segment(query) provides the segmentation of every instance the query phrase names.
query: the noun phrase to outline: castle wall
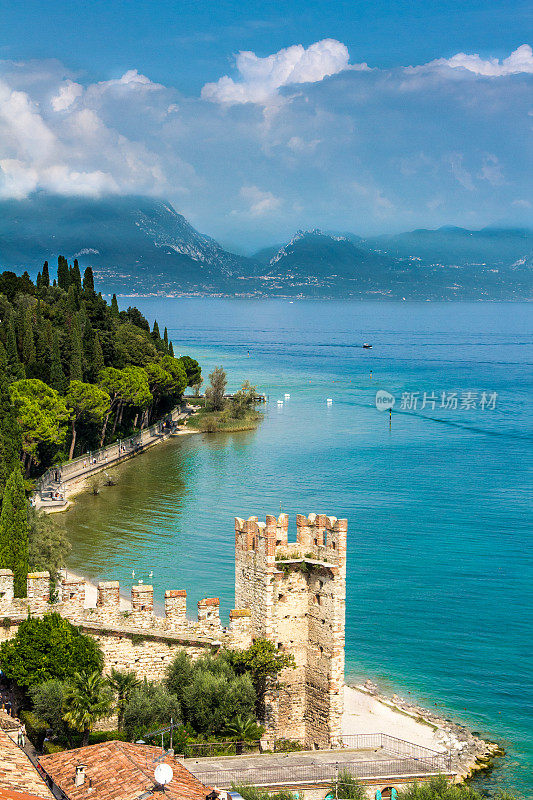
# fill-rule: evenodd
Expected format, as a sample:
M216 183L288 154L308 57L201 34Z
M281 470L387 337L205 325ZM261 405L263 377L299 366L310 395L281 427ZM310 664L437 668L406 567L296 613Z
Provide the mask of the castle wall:
M0 641L14 636L19 624L28 614L41 615L49 611L56 611L96 639L102 648L106 674L113 669L134 671L139 678L160 681L177 652L184 650L194 658L223 646L245 649L256 638L268 638L279 651L293 655L296 667L282 670L278 683L265 698L267 730L279 738L296 739L308 747L325 748L340 744L344 675L344 634L347 521L323 515L297 516L297 542L288 542L288 517L282 514L279 518L268 515L264 524L255 517L245 520L235 518L235 596L237 608L230 612L229 627L223 627L220 618L218 597L199 600L196 620L187 617L187 596L184 590L166 590L165 595L165 616L155 616L153 586L141 583L131 588L131 611L122 609L118 580L98 583L96 608L85 608L85 584L83 580L64 580L59 590L60 601L50 605L50 579L48 573L29 573L27 580L27 599L13 598L13 572L0 569L0 612L4 618Z

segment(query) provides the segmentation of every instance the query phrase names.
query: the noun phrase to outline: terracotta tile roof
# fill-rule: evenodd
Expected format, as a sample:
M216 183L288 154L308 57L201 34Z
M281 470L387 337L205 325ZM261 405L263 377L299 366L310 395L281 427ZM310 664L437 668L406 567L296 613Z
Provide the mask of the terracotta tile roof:
M53 797L45 782L24 751L19 748L6 732L0 730L0 789L31 793L32 795L49 800Z
M45 771L70 800L148 800L154 791L154 800L160 796L155 786L154 773L161 752L160 748L117 741L111 741L41 757L38 761ZM177 760L173 757L167 755L163 761L171 765L174 775L172 781L165 788L166 800L204 800L210 791ZM85 783L76 787L74 781L76 765L85 764Z
M0 788L0 800L42 800L42 798L34 794L29 794L25 792L20 792L7 789Z

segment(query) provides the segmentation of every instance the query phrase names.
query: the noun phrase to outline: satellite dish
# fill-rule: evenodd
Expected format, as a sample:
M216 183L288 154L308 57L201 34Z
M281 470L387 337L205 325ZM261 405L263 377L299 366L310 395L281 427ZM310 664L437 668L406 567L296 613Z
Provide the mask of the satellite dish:
M170 765L165 763L161 763L157 765L154 773L154 777L157 784L164 786L170 783L173 777L173 771Z

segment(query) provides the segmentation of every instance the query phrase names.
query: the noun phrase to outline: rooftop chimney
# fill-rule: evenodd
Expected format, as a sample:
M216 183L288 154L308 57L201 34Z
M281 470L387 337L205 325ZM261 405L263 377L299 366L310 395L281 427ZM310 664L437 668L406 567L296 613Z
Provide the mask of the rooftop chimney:
M75 777L74 782L76 787L82 786L85 782L86 776L85 771L87 765L79 764L75 768Z

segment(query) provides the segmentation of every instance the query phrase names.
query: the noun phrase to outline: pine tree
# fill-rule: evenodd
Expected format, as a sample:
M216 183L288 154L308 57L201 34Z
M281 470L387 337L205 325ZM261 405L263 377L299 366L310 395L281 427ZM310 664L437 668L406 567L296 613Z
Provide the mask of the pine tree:
M0 342L0 501L3 496L4 490L8 477L15 468L20 467L21 433L9 393L7 375L7 356L3 346Z
M71 331L71 350L69 376L70 380L76 380L83 381L83 354L82 339L79 324L77 319L74 319Z
M113 294L112 298L111 307L112 316L117 317L119 316L119 309L116 294Z
M164 331L164 335L163 337L164 341L166 350L168 351L169 346L169 342L168 335L167 327L165 325Z
M66 258L60 255L58 258L58 265L57 282L58 286L64 290L64 291L68 291L70 284L70 276L68 264Z
M50 285L50 280L48 263L49 262L45 261L43 266L42 275L42 279L41 283L43 288L48 288Z
M154 324L152 332L152 336L156 342L160 340L160 334L159 327L157 321L158 320L154 320Z
M88 292L93 293L94 291L94 278L92 269L90 266L85 269L83 279L83 289Z
M26 597L26 583L28 571L28 538L29 528L27 512L27 503L24 488L24 483L20 466L17 466L11 473L8 479L4 493L0 518L0 564L2 568L12 569L14 573L14 591L15 597Z
M62 366L58 332L57 331L53 331L50 344L51 353L50 366L50 386L60 393L64 393L66 386L66 381L64 372Z
M17 347L15 329L13 318L14 317L10 316L7 323L6 338L7 372L8 378L10 382L25 378L25 371L23 366L20 362Z

